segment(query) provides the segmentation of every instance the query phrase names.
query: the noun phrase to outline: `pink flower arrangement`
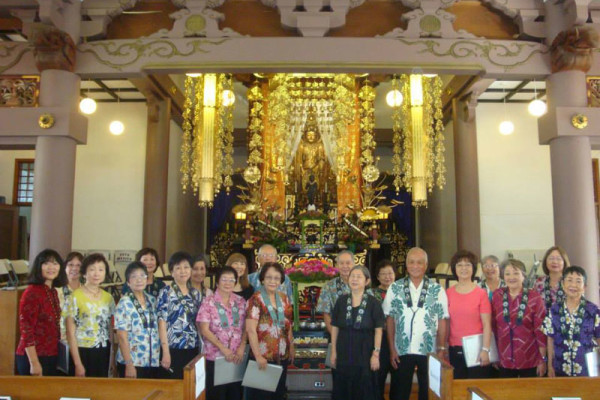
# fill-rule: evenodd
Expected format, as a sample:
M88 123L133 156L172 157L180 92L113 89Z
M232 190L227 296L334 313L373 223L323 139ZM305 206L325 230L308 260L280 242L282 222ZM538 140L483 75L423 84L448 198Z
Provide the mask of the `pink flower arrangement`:
M328 260L314 259L300 260L295 262L292 267L287 269L286 273L292 281L303 282L312 282L328 280L338 276L338 271Z

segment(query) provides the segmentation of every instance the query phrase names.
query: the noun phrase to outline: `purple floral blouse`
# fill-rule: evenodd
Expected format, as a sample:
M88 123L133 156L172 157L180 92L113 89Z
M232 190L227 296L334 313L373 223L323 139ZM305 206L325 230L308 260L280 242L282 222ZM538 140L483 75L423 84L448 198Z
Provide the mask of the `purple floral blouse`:
M217 337L220 342L224 344L231 350L235 352L240 347L245 326L246 310L246 302L241 296L231 293L228 304L223 304L219 292L215 291L213 295L208 296L202 303L199 309L196 321L199 323L209 323L209 330ZM207 360L213 361L218 357L222 357L223 355L216 346L206 339L204 342L204 351ZM219 304L224 310L229 326L223 326L219 313ZM237 306L239 318L236 325L234 321L233 308L235 304Z
M600 338L600 311L596 305L586 300L583 314L583 318L579 318L576 311L575 316L563 308L564 303L557 303L552 306L549 314L544 321L543 330L546 335L554 340L554 353L553 366L557 376L589 376L585 360L585 354L594 350L596 346L593 339Z

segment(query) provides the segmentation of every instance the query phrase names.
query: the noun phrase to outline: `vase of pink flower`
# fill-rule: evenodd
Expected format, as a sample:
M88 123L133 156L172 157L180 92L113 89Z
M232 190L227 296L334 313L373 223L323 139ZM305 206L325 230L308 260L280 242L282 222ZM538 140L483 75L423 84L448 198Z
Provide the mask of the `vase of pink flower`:
M286 273L291 280L297 282L302 282L307 283L330 280L338 275L338 270L329 261L315 258L309 259L299 260L294 263L293 266L287 269Z

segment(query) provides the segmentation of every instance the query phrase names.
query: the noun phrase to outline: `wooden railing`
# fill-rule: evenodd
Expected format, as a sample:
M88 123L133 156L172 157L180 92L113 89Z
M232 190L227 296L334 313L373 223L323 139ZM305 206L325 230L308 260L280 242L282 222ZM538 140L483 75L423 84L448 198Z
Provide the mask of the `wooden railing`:
M46 377L12 376L0 376L0 396L11 396L15 399L24 400L36 400L57 399L62 397L91 398L95 400L113 400L118 397L130 400L205 400L205 394L204 390L196 397L196 368L204 369L204 357L198 356L184 368L184 380L178 380L107 378Z
M471 400L469 388L478 389L490 399L497 400L512 400L516 399L537 400L548 400L554 397L573 397L585 400L597 400L600 396L600 378L583 377L539 378L497 379L467 379L453 380L453 367L444 360L440 360L435 354L429 354L441 363L440 386L440 396L438 396L429 388L429 400Z

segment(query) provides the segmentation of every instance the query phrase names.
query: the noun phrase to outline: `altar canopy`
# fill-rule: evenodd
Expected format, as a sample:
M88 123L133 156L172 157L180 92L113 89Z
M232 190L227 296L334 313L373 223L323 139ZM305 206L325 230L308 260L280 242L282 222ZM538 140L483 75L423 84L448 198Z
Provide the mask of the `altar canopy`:
M285 192L296 195L308 192L309 176L314 174L316 189L321 197L328 196L329 201L337 199L337 208L341 214L352 212L350 206L358 210L361 206L360 124L357 111L359 106L359 82L356 76L347 74L276 74L265 78L266 82L261 85L263 92L261 119L262 123L263 157L261 191L263 198L262 209L275 211L282 215L286 210Z

